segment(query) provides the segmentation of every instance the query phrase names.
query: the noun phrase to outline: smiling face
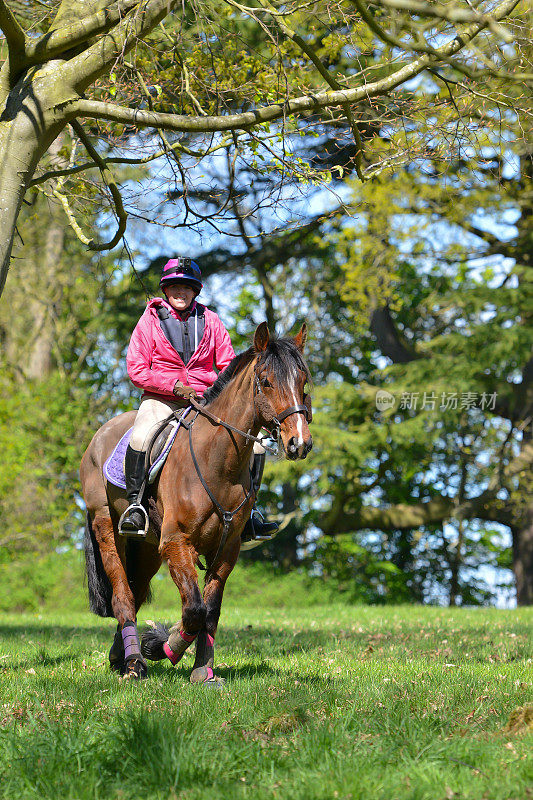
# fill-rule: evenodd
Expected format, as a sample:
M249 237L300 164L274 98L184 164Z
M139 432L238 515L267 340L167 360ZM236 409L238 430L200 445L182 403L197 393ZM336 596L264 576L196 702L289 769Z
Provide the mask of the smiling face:
M178 282L164 286L164 291L168 301L174 310L181 312L187 310L193 301L196 295L196 291L192 287L184 283Z

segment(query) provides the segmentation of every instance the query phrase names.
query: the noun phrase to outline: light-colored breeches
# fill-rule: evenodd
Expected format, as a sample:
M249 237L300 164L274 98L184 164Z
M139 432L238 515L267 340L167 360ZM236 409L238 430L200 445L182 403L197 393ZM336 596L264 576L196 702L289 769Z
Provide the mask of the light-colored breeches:
M148 398L142 401L137 413L130 441L130 445L134 450L141 451L145 451L156 428L159 424L174 411L183 407L183 404L177 403L170 400L165 400L152 398Z
M156 428L159 424L174 411L179 409L183 409L183 404L170 401L152 398L148 398L142 401L137 413L130 441L130 445L134 450L141 451L145 451ZM254 445L254 453L260 454L265 452L264 448L257 442Z

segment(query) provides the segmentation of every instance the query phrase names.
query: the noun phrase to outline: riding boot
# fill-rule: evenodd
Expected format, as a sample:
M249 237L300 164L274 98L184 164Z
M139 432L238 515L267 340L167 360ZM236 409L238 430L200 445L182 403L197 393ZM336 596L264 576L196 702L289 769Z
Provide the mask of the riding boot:
M145 472L145 452L135 450L128 444L125 456L125 473L127 497L130 504L122 516L119 525L119 532L124 535L133 535L131 534L145 535L146 510L143 511L142 498L138 498L143 483Z
M263 541L267 541L273 538L279 527L275 522L266 520L262 514L254 507L250 517L247 521L241 535L241 539L242 549L250 549L258 545ZM257 496L260 487L266 459L265 453L254 453L254 457L251 477L253 490Z

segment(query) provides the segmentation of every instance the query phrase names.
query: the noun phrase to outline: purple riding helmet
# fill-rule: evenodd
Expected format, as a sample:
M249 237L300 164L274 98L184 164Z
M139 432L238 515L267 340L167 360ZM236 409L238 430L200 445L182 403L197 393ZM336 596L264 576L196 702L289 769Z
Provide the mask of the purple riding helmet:
M163 268L160 283L160 287L174 283L180 282L188 285L195 290L197 295L203 287L201 271L197 263L190 258L179 257L174 259L170 259Z

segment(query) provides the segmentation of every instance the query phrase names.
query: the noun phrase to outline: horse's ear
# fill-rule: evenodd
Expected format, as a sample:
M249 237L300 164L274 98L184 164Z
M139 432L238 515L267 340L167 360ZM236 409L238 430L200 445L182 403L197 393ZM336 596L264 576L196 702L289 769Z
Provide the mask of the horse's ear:
M296 336L294 341L298 349L303 353L304 347L307 340L307 326L305 322L304 322L300 330Z
M256 330L254 338L254 348L257 353L265 351L267 347L270 340L270 335L267 323L263 321Z

